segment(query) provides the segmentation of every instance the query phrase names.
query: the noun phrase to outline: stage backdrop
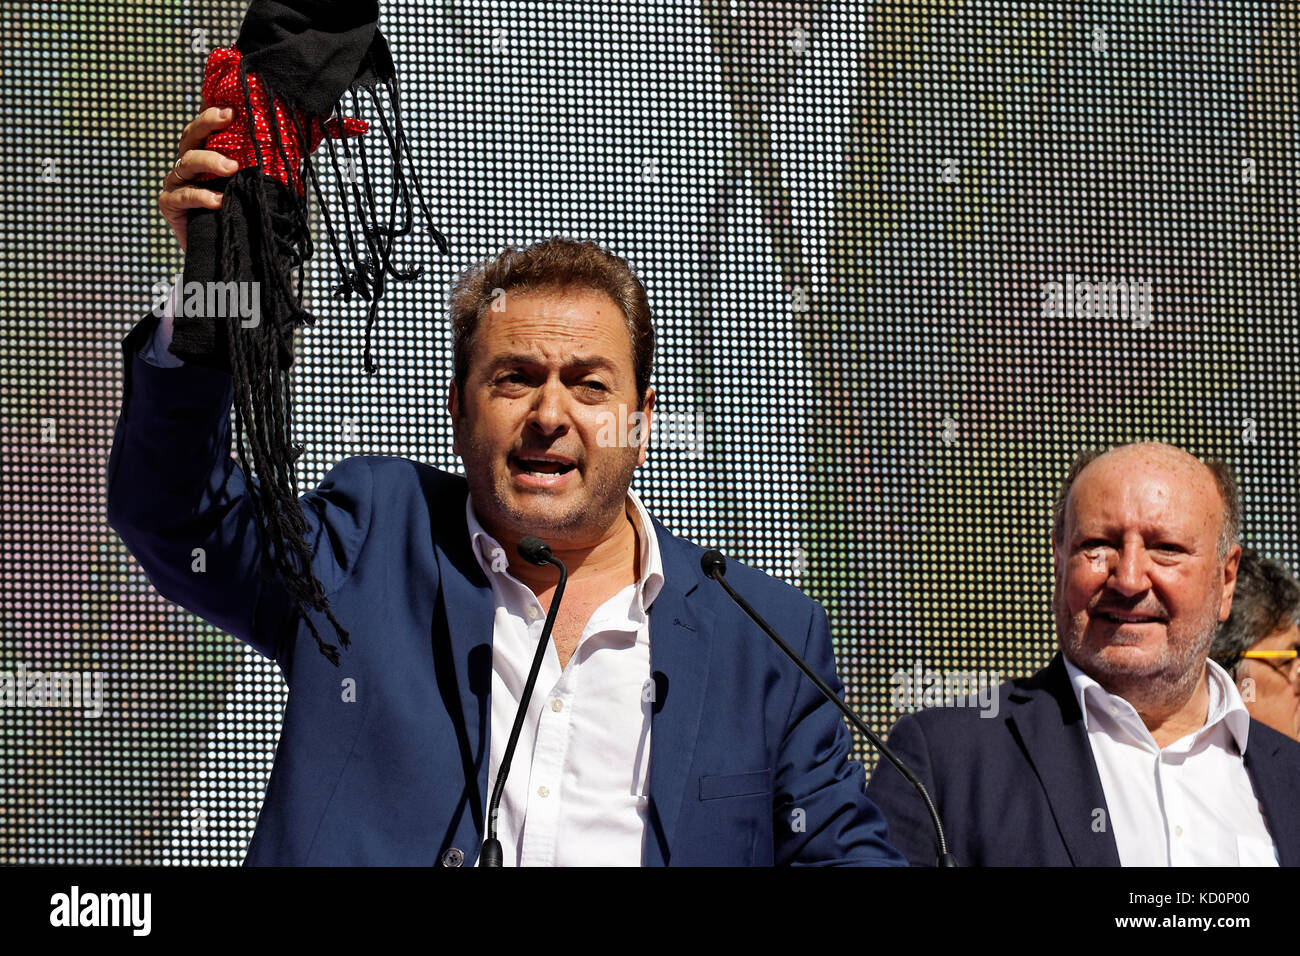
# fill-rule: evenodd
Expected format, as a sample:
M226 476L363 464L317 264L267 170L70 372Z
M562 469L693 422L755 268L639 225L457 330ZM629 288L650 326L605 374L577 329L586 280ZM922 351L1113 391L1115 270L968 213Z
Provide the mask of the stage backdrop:
M669 528L804 587L829 608L847 697L882 732L936 680L1011 678L1037 670L1053 652L1048 510L1059 479L1080 447L1153 438L1229 459L1242 479L1246 541L1292 563L1297 559L1297 6L1290 2L1044 3L539 3L387 3L381 24L396 53L408 128L449 257L421 236L427 276L392 293L375 334L379 374L362 372L362 309L326 298L326 257L309 272L320 324L299 336L300 492L346 455L390 453L457 470L443 400L451 365L445 294L458 271L501 248L558 234L598 240L632 261L645 277L661 338L656 375L662 425L636 486ZM277 742L286 689L274 665L155 593L105 520L105 467L122 387L119 341L183 262L154 202L183 126L197 111L206 54L235 40L242 5L227 2L114 4L7 2L0 23L0 108L3 112L0 351L4 363L0 671L19 684L78 675L81 698L0 707L0 863L238 863L250 837Z

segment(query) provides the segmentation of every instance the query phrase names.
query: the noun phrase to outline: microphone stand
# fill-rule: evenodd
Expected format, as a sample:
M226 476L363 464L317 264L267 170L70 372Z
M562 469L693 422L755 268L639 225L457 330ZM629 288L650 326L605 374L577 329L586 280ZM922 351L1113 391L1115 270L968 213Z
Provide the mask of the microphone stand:
M938 866L957 867L955 858L948 849L941 821L928 792L920 780L885 744L848 705L837 696L831 689L740 595L725 580L726 559L718 550L708 550L701 558L701 568L704 574L718 582L732 599L802 671L818 689L873 745L916 788L927 808L936 832L939 851Z
M567 580L567 568L552 552L547 544L535 536L527 536L519 541L518 550L520 555L531 563L541 566L549 564L559 568L560 578L548 612L502 760L498 772L489 804L487 823L487 833L480 852L479 866L498 868L503 867L503 852L501 844L496 835L497 818L505 784L540 669L550 638Z

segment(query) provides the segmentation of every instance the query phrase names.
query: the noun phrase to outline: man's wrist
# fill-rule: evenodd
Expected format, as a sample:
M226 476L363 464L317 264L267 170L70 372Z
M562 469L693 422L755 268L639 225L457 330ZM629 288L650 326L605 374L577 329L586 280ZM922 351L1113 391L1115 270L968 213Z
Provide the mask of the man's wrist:
M185 362L170 352L169 347L174 331L174 316L183 278L180 278L173 286L164 308L160 321L151 336L147 345L138 352L141 359L147 363L156 367L171 368L183 366Z

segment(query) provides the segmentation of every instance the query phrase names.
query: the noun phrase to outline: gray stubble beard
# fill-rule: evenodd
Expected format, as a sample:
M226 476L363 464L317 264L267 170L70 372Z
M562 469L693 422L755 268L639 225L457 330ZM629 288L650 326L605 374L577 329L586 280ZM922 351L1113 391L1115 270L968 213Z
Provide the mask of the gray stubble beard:
M1125 699L1140 713L1155 711L1171 711L1186 702L1196 690L1205 669L1205 661L1217 627L1217 617L1212 608L1206 615L1209 623L1202 623L1196 630L1204 632L1186 656L1180 656L1167 644L1161 655L1144 673L1135 674L1130 671L1104 668L1097 659L1082 660L1083 634L1077 631L1075 619L1063 608L1057 608L1056 615L1058 646L1068 659L1100 684L1109 692Z

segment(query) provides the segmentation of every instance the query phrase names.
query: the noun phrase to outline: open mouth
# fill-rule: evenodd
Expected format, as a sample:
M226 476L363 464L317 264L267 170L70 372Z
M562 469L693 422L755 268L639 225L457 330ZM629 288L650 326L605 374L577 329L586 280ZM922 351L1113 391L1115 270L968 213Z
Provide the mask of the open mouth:
M515 467L525 474L540 476L564 475L575 469L576 465L570 462L551 459L522 457L512 456L511 460Z

